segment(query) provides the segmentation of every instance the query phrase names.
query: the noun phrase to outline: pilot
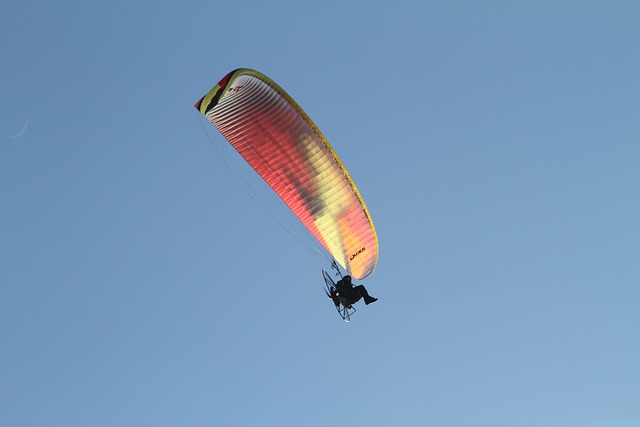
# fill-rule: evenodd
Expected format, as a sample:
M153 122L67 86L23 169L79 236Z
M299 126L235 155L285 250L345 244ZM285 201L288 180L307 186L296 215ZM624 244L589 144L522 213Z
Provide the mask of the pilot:
M346 275L336 283L336 291L339 295L331 295L335 305L339 306L339 297L343 298L347 301L347 305L351 305L357 303L362 297L364 300L366 305L377 301L378 299L369 295L369 293L363 285L359 285L355 286L353 285L351 276Z

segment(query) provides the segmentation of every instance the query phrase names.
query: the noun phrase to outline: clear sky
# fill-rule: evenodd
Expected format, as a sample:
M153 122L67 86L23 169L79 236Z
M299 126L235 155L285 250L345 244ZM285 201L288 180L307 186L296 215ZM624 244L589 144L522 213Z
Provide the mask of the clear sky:
M471 427L639 427L640 415L640 1L244 1L111 2L2 0L0 10L0 423L3 427L406 426ZM364 283L379 302L359 309L351 323L343 323L322 291L321 269L329 265L288 234L243 189L214 145L225 142L192 106L228 72L239 67L255 68L273 79L301 105L327 137L354 178L372 214L381 241L378 268Z

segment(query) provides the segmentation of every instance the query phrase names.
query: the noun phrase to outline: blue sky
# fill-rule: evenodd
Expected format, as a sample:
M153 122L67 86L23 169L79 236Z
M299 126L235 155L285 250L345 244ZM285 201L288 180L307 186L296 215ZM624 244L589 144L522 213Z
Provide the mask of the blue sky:
M133 426L311 426L640 427L640 125L640 4L632 1L438 2L431 1L111 2L3 0L0 9L0 424L10 427ZM378 270L363 283L381 301L360 309L351 323L343 323L322 293L321 269L329 265L285 232L243 189L214 145L225 141L205 126L192 105L230 70L240 67L256 68L276 81L304 108L338 152L366 200L381 239Z

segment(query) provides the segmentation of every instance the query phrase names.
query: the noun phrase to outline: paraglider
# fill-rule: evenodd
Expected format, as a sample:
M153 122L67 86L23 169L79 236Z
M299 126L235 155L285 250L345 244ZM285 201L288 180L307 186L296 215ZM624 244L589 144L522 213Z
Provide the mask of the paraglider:
M302 109L280 86L264 75L254 70L243 68L228 73L219 83L194 105L214 126L276 193L326 251L355 279L364 279L374 272L378 257L378 240L370 214L358 189L341 161L325 137Z
M379 300L371 296L363 285L356 285L352 283L352 279L350 275L344 275L336 284L327 271L323 269L323 276L325 283L325 290L326 294L333 302L338 313L345 321L349 322L351 316L357 311L353 305L361 299L364 299L366 306ZM331 266L338 271L337 275L341 275L338 267L334 261Z

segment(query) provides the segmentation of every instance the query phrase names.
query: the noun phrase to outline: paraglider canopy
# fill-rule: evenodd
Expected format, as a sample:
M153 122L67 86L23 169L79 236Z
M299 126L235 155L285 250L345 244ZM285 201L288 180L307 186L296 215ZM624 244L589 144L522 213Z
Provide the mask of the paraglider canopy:
M262 177L335 260L356 279L366 278L374 271L378 256L378 244L376 232L368 210L355 184L330 144L303 110L286 92L270 79L257 71L243 68L228 73L217 85L194 105L212 123L258 174Z

